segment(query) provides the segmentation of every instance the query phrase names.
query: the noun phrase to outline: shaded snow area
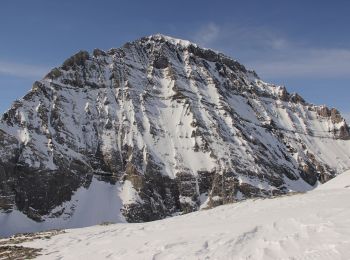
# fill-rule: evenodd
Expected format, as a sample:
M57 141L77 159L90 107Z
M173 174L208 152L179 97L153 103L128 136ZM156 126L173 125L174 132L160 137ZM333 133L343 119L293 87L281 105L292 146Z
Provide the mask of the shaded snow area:
M57 229L83 227L99 224L106 222L125 222L124 218L121 214L120 210L122 206L121 198L129 196L127 195L123 195L123 190L117 185L112 185L94 178L88 188L80 187L73 196L71 201L63 203L63 204L55 208L49 216L43 216L44 221L39 223L32 220L18 210L14 210L8 214L0 212L0 236L8 236L16 233L44 231L50 229ZM61 216L57 217L58 213Z
M269 199L250 200L234 204L221 206L210 210L202 211L153 222L137 224L117 224L106 226L97 226L79 229L72 229L46 240L37 240L22 244L29 247L43 248L39 259L102 259L106 258L115 259L350 259L350 171L344 173L327 183L308 193Z

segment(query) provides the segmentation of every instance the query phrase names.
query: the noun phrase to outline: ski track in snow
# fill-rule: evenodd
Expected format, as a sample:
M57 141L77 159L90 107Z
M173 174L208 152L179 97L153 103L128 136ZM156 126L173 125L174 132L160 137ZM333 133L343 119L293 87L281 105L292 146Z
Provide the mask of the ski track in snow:
M106 226L98 226L69 230L64 234L57 235L48 240L38 240L22 244L26 246L44 249L39 259L350 259L350 170L329 182L308 193L263 200L259 199L246 201L158 221L138 224L117 224Z

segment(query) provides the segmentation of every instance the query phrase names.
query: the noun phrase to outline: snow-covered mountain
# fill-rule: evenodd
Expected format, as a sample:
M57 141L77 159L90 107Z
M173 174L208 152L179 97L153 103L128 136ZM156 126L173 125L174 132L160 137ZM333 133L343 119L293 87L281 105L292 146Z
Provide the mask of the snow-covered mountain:
M104 51L96 49L91 53L81 51L65 61L62 66L54 69L41 80L34 83L32 90L19 101L15 101L10 109L1 117L0 130L0 225L12 225L16 215L42 227L74 226L74 214L99 208L103 212L96 218L88 219L91 214L81 214L78 223L94 224L106 220L137 222L149 221L254 197L262 197L309 190L350 168L350 137L348 125L337 110L310 104L297 94L289 94L285 88L264 82L257 75L236 61L224 55L189 42L160 35L155 35L127 43L120 48ZM99 204L109 201L113 214ZM86 196L96 199L86 200Z
M350 195L350 172L348 171L308 193L261 200L249 200L208 210L147 223L106 225L67 230L60 234L53 232L31 235L23 235L7 240L0 240L0 246L8 247L2 256L9 256L28 255L28 252L38 254L38 259L165 259L233 259L237 260L250 259L316 259L320 260L350 259L350 209L348 199Z

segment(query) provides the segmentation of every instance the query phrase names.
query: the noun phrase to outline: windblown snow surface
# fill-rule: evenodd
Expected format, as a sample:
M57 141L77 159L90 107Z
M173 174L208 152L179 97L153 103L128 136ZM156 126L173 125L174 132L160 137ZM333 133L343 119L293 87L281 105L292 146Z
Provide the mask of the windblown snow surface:
M202 211L153 222L136 224L117 224L105 226L98 226L69 230L65 233L55 236L48 240L38 240L22 244L30 247L43 248L41 259L102 259L106 258L115 259L350 259L350 171L347 171L329 182L308 193L269 199L248 200L244 202L221 206L210 210Z

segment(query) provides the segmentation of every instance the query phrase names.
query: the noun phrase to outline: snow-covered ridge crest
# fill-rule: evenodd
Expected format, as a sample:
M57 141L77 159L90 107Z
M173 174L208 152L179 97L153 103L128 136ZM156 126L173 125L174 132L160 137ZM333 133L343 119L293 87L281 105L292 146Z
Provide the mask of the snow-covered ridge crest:
M106 51L97 49L90 53L82 51L69 58L59 67L52 70L42 80L35 82L31 91L17 102L3 115L0 124L0 208L7 212L17 209L35 221L45 221L43 217L51 214L54 209L60 208L55 217L65 215L65 206L79 188L90 186L95 175L99 180L118 186L129 199L122 200L121 212L126 221L139 222L157 219L254 197L264 197L309 190L333 177L338 173L350 168L350 157L349 129L344 119L337 110L310 104L297 94L291 94L283 87L264 82L238 62L222 54L180 40L155 35L127 43L119 48Z
M191 45L198 47L198 45L194 43L187 40L185 40L169 36L163 34L157 33L158 34L151 35L147 37L148 39L153 40L164 40L175 45L180 45L185 48L190 46Z

